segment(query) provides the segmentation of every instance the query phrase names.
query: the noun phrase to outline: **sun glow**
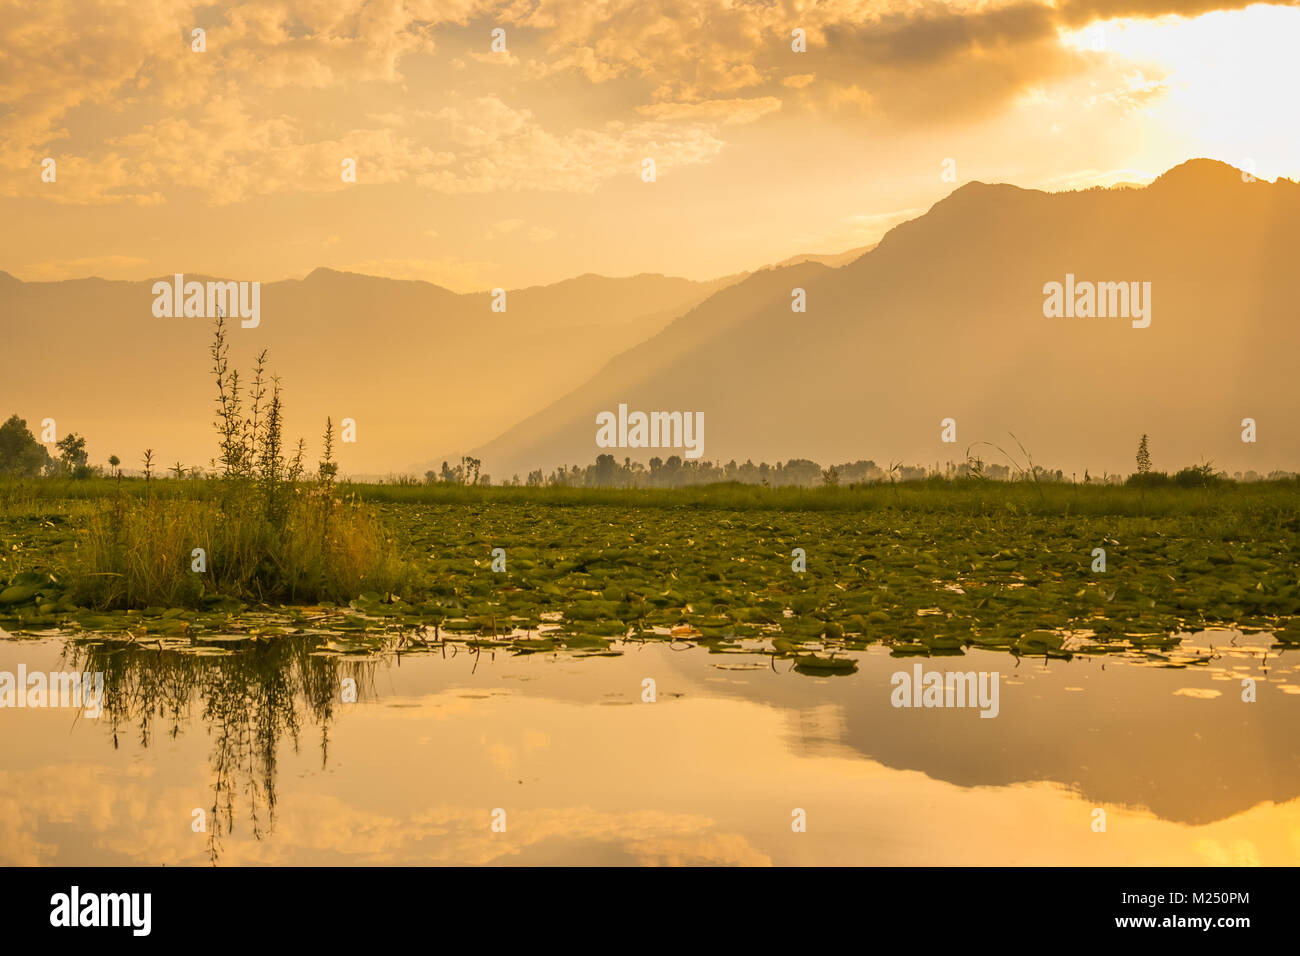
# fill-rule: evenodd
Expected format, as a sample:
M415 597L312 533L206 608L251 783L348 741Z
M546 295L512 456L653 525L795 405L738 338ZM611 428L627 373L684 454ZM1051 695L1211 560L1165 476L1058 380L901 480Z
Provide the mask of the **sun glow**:
M1300 60L1294 54L1300 34L1300 9L1257 5L1240 10L1214 12L1193 18L1170 16L1147 20L1121 19L1098 22L1061 35L1066 48L1097 59L1098 71L1107 77L1111 94L1147 116L1153 135L1163 136L1185 154L1221 159L1267 179L1300 177L1300 136L1296 128L1294 97L1300 89Z

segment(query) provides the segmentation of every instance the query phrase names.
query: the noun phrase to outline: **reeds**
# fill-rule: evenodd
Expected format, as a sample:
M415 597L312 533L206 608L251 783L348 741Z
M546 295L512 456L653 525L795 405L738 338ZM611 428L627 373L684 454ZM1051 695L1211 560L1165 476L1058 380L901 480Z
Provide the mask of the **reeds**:
M266 374L266 351L258 355L247 399L241 394L238 372L230 369L223 319L218 319L211 351L216 390L219 479L177 483L162 494L155 490L174 483L145 482L145 494L122 493L120 482L106 504L91 516L74 586L78 598L99 607L196 606L223 595L247 601L345 601L366 591L391 592L408 583L407 573L374 515L354 498L346 500L335 495L332 426L327 419L324 453L314 482L303 482L305 445L300 439L291 459L284 454L283 409L279 380Z

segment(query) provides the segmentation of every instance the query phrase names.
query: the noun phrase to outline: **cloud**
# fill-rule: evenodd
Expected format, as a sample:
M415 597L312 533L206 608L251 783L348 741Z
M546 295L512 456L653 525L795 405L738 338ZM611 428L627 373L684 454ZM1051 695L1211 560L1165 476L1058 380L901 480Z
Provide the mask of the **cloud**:
M23 278L29 281L52 281L90 276L123 279L137 279L141 273L140 267L150 262L145 258L123 255L105 255L88 257L48 260L29 264L20 270Z
M660 178L681 167L707 162L721 152L725 144L710 124L679 124L656 121L633 123L612 121L599 128L582 128L556 133L541 127L528 116L511 111L511 120L503 129L486 129L478 126L470 110L448 107L441 114L462 139L471 130L474 141L490 140L493 148L475 150L463 155L452 165L418 175L416 183L434 191L450 193L485 193L503 191L590 192L617 176L639 177L642 158L654 158Z
M506 219L492 224L487 231L484 238L488 240L493 240L501 237L511 235L527 224L521 219Z
M520 65L522 61L508 50L500 52L481 52L471 51L466 54L470 59L485 65L514 67Z
M387 0L280 0L196 8L179 0L150 0L129 4L48 0L0 8L0 143L0 196L29 196L69 204L160 204L186 188L217 204L284 193L338 191L342 158L358 159L358 186L403 182L446 193L531 190L589 192L653 155L661 171L711 161L724 149L729 129L782 111L782 97L797 89L803 106L899 126L977 117L1016 104L1028 89L1088 70L1090 58L1062 41L1061 30L1100 18L1198 13L1247 6L1247 0L934 0L839 0L738 4L731 0L605 0L597 5L564 0ZM484 28L481 49L464 52L456 72L436 41L453 28ZM487 24L512 26L510 54L487 52ZM1109 94L1135 107L1164 91L1151 86ZM58 162L58 182L41 183L39 162L48 155ZM796 25L808 31L808 52L792 52L789 33ZM206 51L191 50L190 23L206 30ZM460 90L437 85L454 76Z
M748 124L781 108L781 101L775 97L768 97L724 99L689 102L655 103L638 107L638 113L661 120L681 120L702 121L724 125Z
M484 236L485 240L494 241L509 236L518 235L526 238L531 242L543 242L558 237L558 232L542 226L531 225L520 219L507 219L493 223Z
M867 113L874 112L876 100L869 90L864 89L856 84L842 85L837 84L830 87L827 93L827 100L834 109L852 108Z
M1168 15L1194 17L1211 11L1241 9L1255 4L1261 0L1064 0L1058 4L1059 13L1066 24L1074 26L1093 21L1123 17L1153 18ZM1297 6L1295 0L1275 0L1269 5L1282 6Z
M196 119L168 118L112 141L116 148L141 156L136 165L136 178L158 188L169 185L200 189L213 204L232 203L254 196L291 192L321 192L350 188L341 175L344 159L356 160L356 185L399 182L452 162L454 155L421 144L392 128L350 129L336 138L312 140L297 119L287 115L252 117L242 99L219 97L210 102Z

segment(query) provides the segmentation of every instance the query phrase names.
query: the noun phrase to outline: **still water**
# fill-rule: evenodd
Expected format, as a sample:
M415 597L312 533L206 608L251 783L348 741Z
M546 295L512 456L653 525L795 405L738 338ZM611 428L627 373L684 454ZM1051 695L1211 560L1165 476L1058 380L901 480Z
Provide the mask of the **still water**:
M1174 657L1135 653L1056 660L969 649L964 656L900 659L878 645L858 655L854 674L815 677L761 654L718 654L685 643L615 643L616 655L478 653L454 644L346 655L320 636L209 640L196 652L146 644L0 636L0 671L103 671L105 712L94 720L71 708L0 708L0 863L10 865L527 864L1300 864L1300 653L1271 650L1269 636L1220 631L1189 636ZM999 714L990 720L974 708L895 708L890 676L919 664L928 670L999 672ZM1243 678L1254 678L1256 701L1243 702ZM356 683L356 702L342 700L348 677ZM1200 653L1208 663L1177 666Z

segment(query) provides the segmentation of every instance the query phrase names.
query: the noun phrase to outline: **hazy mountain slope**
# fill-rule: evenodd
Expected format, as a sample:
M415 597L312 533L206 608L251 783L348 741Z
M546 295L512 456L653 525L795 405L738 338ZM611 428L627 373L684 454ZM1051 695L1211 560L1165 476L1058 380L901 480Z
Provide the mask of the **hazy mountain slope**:
M588 384L526 420L481 451L490 474L489 461L502 475L528 470L528 465L585 464L594 457L594 417L599 410L614 410L620 401L635 403L637 396L654 397L655 408L679 410L698 407L692 403L702 384L673 370L699 364L700 356L712 356L725 349L727 340L748 322L768 309L772 300L784 294L789 302L789 289L830 270L820 264L810 263L761 271L742 282L720 292L646 342L615 357ZM605 401L597 409L592 402Z
M873 249L877 244L873 243L840 253L830 254L805 254L797 255L773 264L772 268L776 268L810 262L816 262L834 268L844 265L855 260Z
M318 269L306 278L262 285L260 325L257 329L231 328L232 359L245 371L258 349L270 349L270 368L283 379L289 435L306 437L315 456L326 415L358 421L358 443L339 448L346 471L379 473L403 469L434 447L467 447L476 436L495 431L573 388L609 357L650 336L723 284L649 275L618 279L587 275L550 286L508 291L506 313L492 313L490 293L458 295L425 282L403 281ZM0 272L0 315L6 340L0 362L0 409L5 417L18 411L34 428L43 417L55 417L60 436L71 430L87 436L93 462L117 454L132 467L146 446L167 462L205 463L213 456L211 363L206 352L212 325L207 319L154 318L152 282L113 282L97 279L26 283Z
M587 384L480 449L485 469L495 473L593 459L596 413L618 407L704 411L705 457L717 460L806 456L825 461L865 457L930 462L962 458L968 445L984 438L1014 449L1006 433L1014 431L1040 463L1075 471L1131 470L1138 435L1150 432L1157 469L1212 459L1221 467L1263 470L1300 463L1300 434L1293 428L1300 392L1293 368L1299 343L1292 286L1300 229L1300 186L1286 181L1245 183L1229 165L1198 159L1172 170L1144 189L1050 194L1001 185L968 184L917 219L894 228L873 251L838 269L804 266L758 274L714 296L652 340L619 356ZM1064 280L1068 271L1081 280L1152 282L1151 327L1135 330L1126 318L1044 318L1044 283ZM940 443L940 421L949 416L959 424L956 445ZM807 288L808 313L790 312L790 289ZM1259 421L1259 443L1240 442L1243 417ZM643 459L655 452L617 451Z

